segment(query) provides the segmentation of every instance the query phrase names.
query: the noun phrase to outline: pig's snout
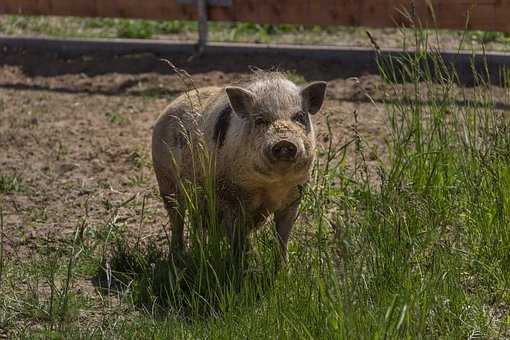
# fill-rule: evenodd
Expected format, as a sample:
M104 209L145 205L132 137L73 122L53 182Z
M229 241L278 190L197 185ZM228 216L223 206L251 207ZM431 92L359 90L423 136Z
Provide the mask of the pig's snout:
M284 161L287 162L291 162L295 161L298 155L298 146L293 142L289 140L281 140L274 144L269 150L270 156L269 158L276 162Z

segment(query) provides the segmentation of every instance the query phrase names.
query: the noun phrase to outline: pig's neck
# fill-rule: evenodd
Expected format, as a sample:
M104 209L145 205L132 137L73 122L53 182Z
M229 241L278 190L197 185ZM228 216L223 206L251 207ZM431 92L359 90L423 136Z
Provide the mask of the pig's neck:
M300 194L297 186L292 187L284 186L274 186L269 189L267 188L261 188L250 193L251 199L249 204L251 209L260 210L266 210L269 212L273 212L285 209L293 202L300 197Z

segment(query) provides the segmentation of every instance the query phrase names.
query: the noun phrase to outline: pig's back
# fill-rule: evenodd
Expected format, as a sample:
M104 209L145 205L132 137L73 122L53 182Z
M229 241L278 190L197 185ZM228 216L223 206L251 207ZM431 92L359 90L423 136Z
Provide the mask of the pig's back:
M219 87L206 87L184 93L174 100L157 119L153 127L152 140L152 154L153 162L156 174L167 175L174 174L180 170L175 168L171 165L176 165L180 168L185 166L185 151L190 150L187 146L187 136L192 136L196 133L206 133L204 123L208 115L207 108L213 104L222 93L223 88Z

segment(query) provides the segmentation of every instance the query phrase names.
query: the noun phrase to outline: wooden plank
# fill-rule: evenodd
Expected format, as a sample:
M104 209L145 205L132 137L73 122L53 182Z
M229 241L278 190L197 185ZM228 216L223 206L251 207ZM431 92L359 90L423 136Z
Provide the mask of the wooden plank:
M453 29L462 29L466 28L470 29L494 31L510 32L510 20L507 19L510 17L510 1L488 0L471 1L467 0L458 0L454 1L440 0L430 1L433 5L433 13L424 1L417 2L416 9L417 17L424 26ZM405 7L409 10L409 6Z
M423 26L453 29L462 29L466 27L470 29L491 30L510 32L510 1L496 0L415 0L413 7L410 0L233 0L231 8L217 7L209 7L209 19L217 21L242 21L260 23L286 23L310 25L336 25L382 27L392 27L404 24L409 24L409 20L402 13L416 13L415 17ZM7 14L36 15L57 15L95 17L113 17L164 20L196 20L196 8L192 5L180 5L174 0L45 0L0 0L0 13ZM435 10L430 10L430 3Z
M180 20L195 20L195 12L193 6L180 5L171 0L149 0L145 1L131 0L23 0L0 0L0 13L8 14L31 15L46 15L69 16L92 17L108 17L131 18L163 20L173 19Z

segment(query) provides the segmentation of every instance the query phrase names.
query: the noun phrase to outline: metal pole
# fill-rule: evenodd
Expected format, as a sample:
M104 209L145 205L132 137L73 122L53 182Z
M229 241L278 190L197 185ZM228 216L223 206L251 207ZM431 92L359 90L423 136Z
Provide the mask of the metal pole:
M197 0L198 27L199 34L196 54L198 56L202 55L204 51L208 41L208 25L207 4L207 0Z

